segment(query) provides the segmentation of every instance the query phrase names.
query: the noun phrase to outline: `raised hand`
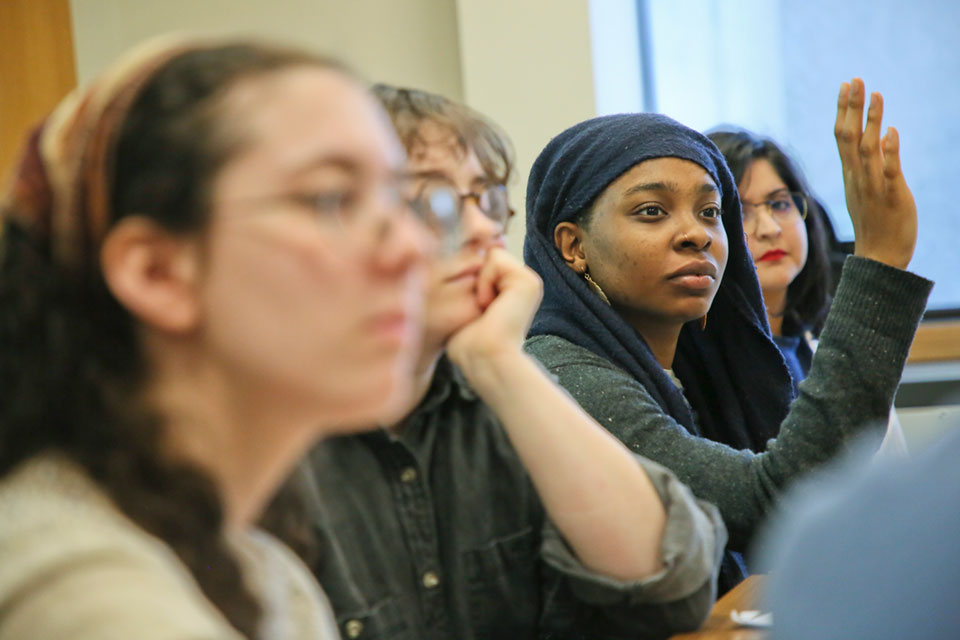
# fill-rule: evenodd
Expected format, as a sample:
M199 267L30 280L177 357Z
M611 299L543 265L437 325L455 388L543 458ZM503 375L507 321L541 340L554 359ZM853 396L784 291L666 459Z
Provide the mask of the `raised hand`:
M505 354L512 355L521 353L523 341L542 296L542 284L537 274L514 258L501 247L491 249L478 277L477 286L477 303L483 311L479 317L458 331L447 343L447 353L470 379L471 368L481 360Z
M835 135L842 165L847 208L853 224L855 236L855 255L867 257L904 270L909 263L915 248L917 232L917 210L913 196L901 172L899 137L896 129L891 126L881 140L880 134L883 111L883 100L880 93L872 92L865 125L863 125L863 111L865 100L865 89L862 79L854 78L851 82L842 84L839 95L835 128Z

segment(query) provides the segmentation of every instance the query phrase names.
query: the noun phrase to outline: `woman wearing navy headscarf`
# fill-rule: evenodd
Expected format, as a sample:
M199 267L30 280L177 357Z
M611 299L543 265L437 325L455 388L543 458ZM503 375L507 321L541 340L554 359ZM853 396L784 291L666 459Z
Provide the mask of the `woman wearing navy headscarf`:
M528 182L525 260L545 281L545 297L525 345L591 415L635 451L672 469L699 496L718 505L731 535L719 590L726 591L747 574L740 555L785 484L831 458L849 438L866 432L881 435L912 339L933 283L905 271L915 249L917 209L900 170L898 133L891 128L881 140L882 99L874 93L863 128L864 86L858 78L841 87L835 132L844 170L847 203L856 234L856 255L848 259L809 375L792 406L791 380L770 332L754 267L744 240L739 197L723 157L706 137L666 117L652 114L624 114L597 118L577 124L551 140L535 162Z

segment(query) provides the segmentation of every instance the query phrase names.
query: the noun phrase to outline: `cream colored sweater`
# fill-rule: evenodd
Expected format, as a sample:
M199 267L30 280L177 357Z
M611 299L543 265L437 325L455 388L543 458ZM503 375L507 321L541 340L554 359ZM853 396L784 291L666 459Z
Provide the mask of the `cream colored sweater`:
M40 456L21 465L0 480L0 640L175 640L240 640L240 635L203 594L187 569L169 547L131 522L79 467L59 456ZM339 638L330 606L306 567L286 547L266 533L254 530L230 539L252 592L258 595L265 609L260 636L266 639L330 639Z

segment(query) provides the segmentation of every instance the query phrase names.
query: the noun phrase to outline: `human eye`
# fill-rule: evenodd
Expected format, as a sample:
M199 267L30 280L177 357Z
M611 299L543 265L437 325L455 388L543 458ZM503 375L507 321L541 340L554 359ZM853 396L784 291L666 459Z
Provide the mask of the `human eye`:
M646 204L636 208L631 213L638 218L647 219L653 219L665 217L667 213L663 208L658 205Z
M425 185L417 190L417 194L410 202L414 210L427 224L438 232L443 233L457 225L459 218L459 198L455 190L447 185L434 183Z
M788 196L780 196L769 201L769 205L772 211L781 213L789 211L794 207L793 201Z
M324 218L338 216L350 211L356 199L356 195L349 189L342 189L338 188L296 193L292 197L296 204L318 217Z
M707 219L720 221L722 213L720 208L716 206L709 206L701 211L701 216Z

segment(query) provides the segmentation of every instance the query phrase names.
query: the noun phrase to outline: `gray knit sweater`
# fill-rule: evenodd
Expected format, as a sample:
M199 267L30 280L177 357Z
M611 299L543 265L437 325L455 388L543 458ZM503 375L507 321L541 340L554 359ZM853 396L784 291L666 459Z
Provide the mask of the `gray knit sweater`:
M540 360L587 412L634 451L669 468L700 497L718 506L730 533L729 549L742 551L787 482L832 458L850 438L870 431L881 437L911 342L933 283L923 278L867 259L851 257L847 261L809 374L780 429L778 438L770 441L765 453L740 450L691 434L661 409L641 384L617 366L587 350L556 336L544 335L528 338L524 349Z

